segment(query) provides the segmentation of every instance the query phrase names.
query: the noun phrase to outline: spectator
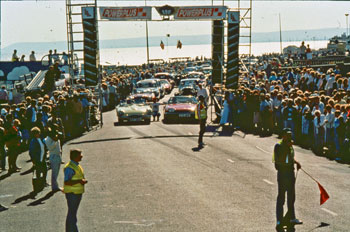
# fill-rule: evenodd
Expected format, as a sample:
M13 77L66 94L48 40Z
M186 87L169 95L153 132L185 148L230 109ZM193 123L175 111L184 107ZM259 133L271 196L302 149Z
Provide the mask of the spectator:
M4 126L3 128L4 123L3 119L0 118L0 173L6 170L6 159L5 142L5 131Z
M29 61L34 62L36 61L35 53L36 52L32 51L29 57Z
M59 132L54 128L58 128L58 125L53 125L53 128L49 127L48 130L48 136L45 138L44 142L48 150L49 154L49 158L52 172L51 179L51 184L52 192L62 191L57 182L58 174L59 174L60 166L62 161L61 156L61 147L59 137Z
M54 91L56 87L55 86L55 79L57 74L55 70L54 66L51 65L49 68L49 69L45 74L44 82L44 86L43 88L45 93L50 95L50 97L53 91Z
M8 93L6 89L6 87L4 84L2 87L1 85L0 94L0 104L7 103L8 103L8 97L9 99Z
M19 58L17 54L17 50L14 50L13 54L12 55L12 62L20 61L19 60Z
M33 162L34 171L36 175L37 178L43 178L44 182L45 183L46 183L47 169L45 157L45 145L42 139L41 138L41 132L39 128L34 126L31 130L32 135L32 139L29 146L29 154L31 158L32 164Z
M6 121L4 125L5 131L5 144L7 148L7 154L8 158L9 170L10 173L15 172L19 172L21 168L17 166L17 164L16 163L20 145L20 140L21 138L18 132L17 126L19 125L19 121L17 119L13 121L13 115L9 113L6 117Z

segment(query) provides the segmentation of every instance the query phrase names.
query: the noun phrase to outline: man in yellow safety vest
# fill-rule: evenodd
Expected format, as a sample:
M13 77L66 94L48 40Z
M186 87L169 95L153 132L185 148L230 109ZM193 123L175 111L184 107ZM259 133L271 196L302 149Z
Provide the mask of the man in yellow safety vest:
M277 172L278 192L276 208L276 214L277 220L276 231L284 231L283 226L282 220L284 219L283 206L285 202L285 195L287 192L287 200L288 212L286 218L288 218L291 225L302 224L302 221L296 218L294 205L295 201L295 177L294 166L296 165L298 171L301 167L301 164L295 159L292 139L292 131L288 128L283 129L282 140L276 144L274 148L273 161L275 165Z
M79 163L82 159L83 155L81 150L77 149L71 149L70 152L70 162L65 166L64 171L64 188L63 190L65 194L67 202L68 208L68 212L66 220L66 232L78 232L77 223L77 213L80 202L82 198L82 194L84 193L84 187L87 182L85 178L83 169Z
M205 131L206 127L207 115L207 106L206 106L204 97L201 94L199 97L199 102L196 107L195 116L195 118L199 120L200 127L198 143L198 147L204 147L203 138Z

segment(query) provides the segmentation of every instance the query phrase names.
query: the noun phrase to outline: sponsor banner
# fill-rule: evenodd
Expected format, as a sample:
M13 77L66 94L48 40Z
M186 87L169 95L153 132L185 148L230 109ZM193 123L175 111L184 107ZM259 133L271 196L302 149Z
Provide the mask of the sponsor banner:
M100 7L100 18L103 19L114 21L143 20L151 20L152 8L153 7Z
M225 6L195 6L191 7L178 7L174 15L174 19L177 20L219 20L226 19L226 15L227 7Z

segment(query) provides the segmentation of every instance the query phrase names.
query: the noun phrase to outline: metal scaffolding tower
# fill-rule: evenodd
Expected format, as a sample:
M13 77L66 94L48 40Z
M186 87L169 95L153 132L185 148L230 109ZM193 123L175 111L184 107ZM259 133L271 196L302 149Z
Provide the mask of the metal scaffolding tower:
M240 49L240 56L251 56L252 50L251 52L252 34L252 0L244 1L246 0L238 0L238 4L237 8L230 8L229 11L239 11L240 13L240 41L239 45Z
M68 53L69 61L70 73L73 77L73 71L80 68L76 66L80 64L79 62L83 61L83 50L84 40L83 38L84 34L82 20L82 12L81 7L97 7L97 0L84 0L84 2L76 3L72 4L72 0L66 0L66 15L67 33L67 37Z

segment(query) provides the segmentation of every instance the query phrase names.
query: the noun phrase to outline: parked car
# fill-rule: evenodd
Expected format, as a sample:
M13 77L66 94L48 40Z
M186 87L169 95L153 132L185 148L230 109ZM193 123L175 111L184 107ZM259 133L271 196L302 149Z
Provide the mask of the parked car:
M195 118L195 109L198 102L195 96L175 96L171 97L167 103L164 108L164 123L177 122L177 123L182 122L198 122Z
M125 122L145 122L146 124L150 124L152 114L152 110L150 105L146 103L146 101L145 100L141 98L133 99L128 98L126 101L122 101L116 108L116 112L118 120L118 123L121 124Z

